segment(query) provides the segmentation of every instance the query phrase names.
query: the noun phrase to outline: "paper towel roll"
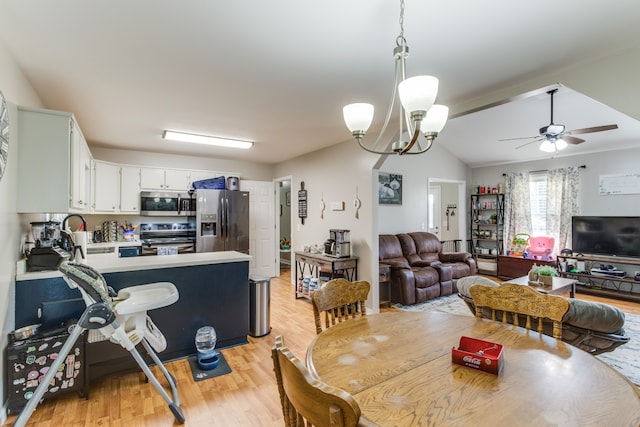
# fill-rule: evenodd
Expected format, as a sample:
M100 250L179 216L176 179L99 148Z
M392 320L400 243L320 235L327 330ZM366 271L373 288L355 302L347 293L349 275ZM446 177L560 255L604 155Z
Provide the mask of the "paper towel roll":
M75 262L81 263L86 262L87 250L87 233L84 231L77 231L73 233L74 237L75 244L82 248L82 252L76 250L76 255Z

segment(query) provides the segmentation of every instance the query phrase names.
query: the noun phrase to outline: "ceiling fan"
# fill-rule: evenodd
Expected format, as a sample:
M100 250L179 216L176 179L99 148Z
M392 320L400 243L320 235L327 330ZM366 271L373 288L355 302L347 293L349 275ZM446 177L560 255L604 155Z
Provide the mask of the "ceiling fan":
M528 139L533 140L517 147L516 150L535 142L541 141L540 150L547 152L556 152L567 147L567 144L580 144L586 140L579 138L572 136L572 135L598 132L617 129L617 124L599 126L572 130L566 130L564 125L554 123L554 109L553 96L558 90L557 88L546 92L550 95L551 103L551 117L550 124L539 129L539 135L528 137L503 139L499 141L506 141Z

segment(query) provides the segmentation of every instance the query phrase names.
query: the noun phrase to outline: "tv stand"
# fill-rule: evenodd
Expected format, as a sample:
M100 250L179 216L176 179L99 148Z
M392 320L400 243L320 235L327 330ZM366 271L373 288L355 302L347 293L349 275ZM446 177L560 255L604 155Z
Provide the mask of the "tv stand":
M640 271L640 259L636 258L629 258L613 256L592 256L580 254L578 255L558 255L558 262L566 261L570 264L580 262L585 262L585 267L583 271L577 272L563 271L559 269L561 277L573 278L579 280L577 287L580 293L602 296L637 302L640 302L640 281L635 280L633 275L624 277L607 276L590 274L591 268L599 266L601 264L617 264L638 266L637 270Z

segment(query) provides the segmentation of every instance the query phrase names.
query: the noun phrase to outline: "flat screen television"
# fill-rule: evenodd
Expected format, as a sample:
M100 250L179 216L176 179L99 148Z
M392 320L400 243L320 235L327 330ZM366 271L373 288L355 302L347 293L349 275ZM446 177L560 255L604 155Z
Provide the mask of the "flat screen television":
M640 257L640 217L602 216L572 216L572 249L574 254L628 257Z

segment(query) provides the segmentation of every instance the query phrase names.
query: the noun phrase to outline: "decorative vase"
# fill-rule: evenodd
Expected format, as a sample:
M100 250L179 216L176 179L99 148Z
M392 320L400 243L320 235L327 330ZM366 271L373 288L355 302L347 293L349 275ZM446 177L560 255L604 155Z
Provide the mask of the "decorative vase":
M552 286L553 282L553 276L543 276L539 275L538 277L539 281L543 283L546 286Z

